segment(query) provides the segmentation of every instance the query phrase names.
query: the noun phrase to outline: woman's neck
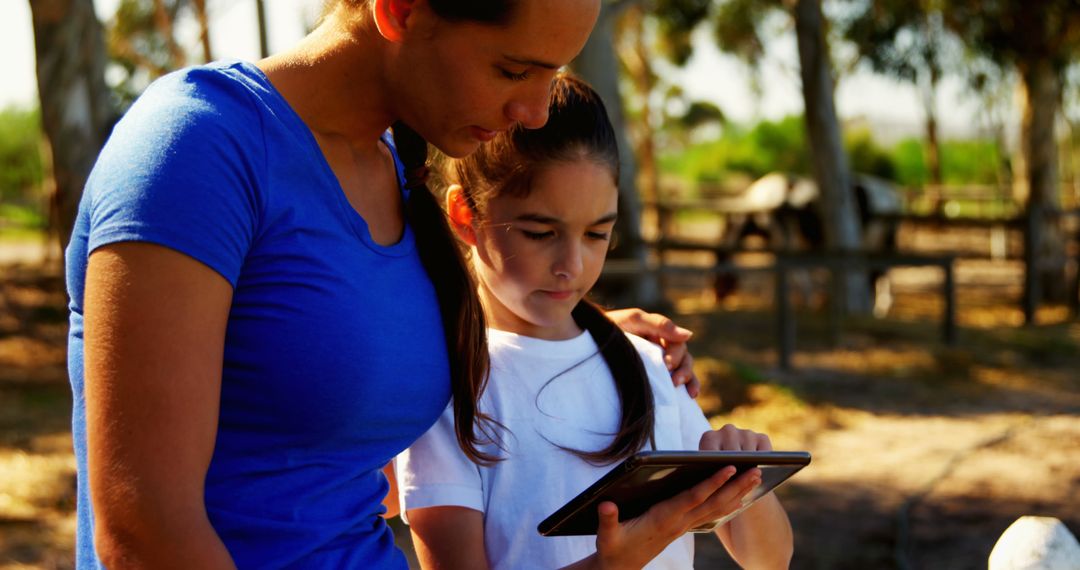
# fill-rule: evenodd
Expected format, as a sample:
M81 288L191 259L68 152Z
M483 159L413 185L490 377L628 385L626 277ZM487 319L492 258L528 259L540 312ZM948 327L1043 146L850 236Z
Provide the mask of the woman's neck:
M385 43L372 26L359 23L347 24L337 12L327 16L327 20L293 48L260 61L257 65L303 121L316 135L330 139L347 140L356 153L378 152L378 139L395 120L385 79L382 49Z

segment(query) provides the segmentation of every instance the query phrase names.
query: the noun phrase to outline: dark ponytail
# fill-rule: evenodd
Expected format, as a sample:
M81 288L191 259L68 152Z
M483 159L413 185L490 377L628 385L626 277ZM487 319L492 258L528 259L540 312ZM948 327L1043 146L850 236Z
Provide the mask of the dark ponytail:
M403 122L393 124L394 141L406 172L406 187L409 191L406 207L408 220L413 230L420 259L435 287L441 313L450 367L456 433L459 445L471 460L480 464L490 464L498 458L480 450L479 446L497 440L489 426L498 423L478 410L478 401L487 383L489 363L484 316L476 287L442 210L427 187L427 142ZM477 436L477 428L484 436Z
M567 448L563 448L593 465L609 464L624 459L645 448L647 442L654 449L655 405L650 383L640 356L630 340L597 306L586 300L581 300L571 313L576 323L588 332L598 346L601 354L614 379L620 402L621 414L619 428L608 447L595 451L585 451Z

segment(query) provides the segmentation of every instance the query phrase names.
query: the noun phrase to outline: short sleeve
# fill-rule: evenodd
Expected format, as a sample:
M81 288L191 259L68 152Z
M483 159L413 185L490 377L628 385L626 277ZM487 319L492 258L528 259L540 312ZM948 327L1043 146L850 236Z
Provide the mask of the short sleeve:
M483 486L478 466L469 459L460 448L456 436L452 401L437 421L428 431L395 459L395 473L398 479L399 496L403 520L407 523L407 510L441 506L458 506L484 512Z
M680 421L681 435L684 449L691 450L699 449L701 438L703 434L711 430L711 425L699 405L688 393L685 386L680 386L676 391L676 398L678 405Z
M103 245L124 241L145 241L168 247L188 255L211 267L235 286L244 259L257 232L259 207L259 178L266 160L260 115L245 86L216 70L200 69L175 73L154 84L135 104L115 128L88 180L85 200L89 200L89 228L88 253Z
M712 429L708 420L696 401L689 396L685 386L673 387L671 375L663 361L663 350L659 346L639 337L628 335L637 349L654 388L654 395L658 398L662 395L668 406L675 408L679 427L680 449L689 450L699 450L701 436Z

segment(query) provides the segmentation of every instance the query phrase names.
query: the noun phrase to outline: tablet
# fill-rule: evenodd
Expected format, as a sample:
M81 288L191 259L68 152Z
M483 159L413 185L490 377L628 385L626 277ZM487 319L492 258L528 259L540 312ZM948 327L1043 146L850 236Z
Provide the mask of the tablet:
M611 501L618 505L620 522L643 515L652 506L696 485L726 466L733 465L737 470L736 476L752 467L760 467L762 474L761 484L744 498L742 507L722 518L691 530L695 532L708 532L736 516L760 498L784 482L810 462L810 454L806 452L676 451L644 451L624 460L595 483L552 514L538 525L539 534L546 536L596 535L599 523L597 509L600 502Z

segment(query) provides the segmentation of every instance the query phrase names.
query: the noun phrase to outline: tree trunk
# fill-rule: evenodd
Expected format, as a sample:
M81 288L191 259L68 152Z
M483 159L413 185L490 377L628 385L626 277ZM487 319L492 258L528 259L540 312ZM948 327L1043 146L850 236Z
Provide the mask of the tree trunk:
M821 208L826 246L832 250L843 251L858 250L861 245L861 229L850 181L850 176L834 102L834 91L820 0L797 0L794 13L802 79L808 140L815 178L821 191ZM834 300L845 300L841 306L850 313L868 313L871 308L868 279L864 270L834 271Z
M34 30L37 76L43 129L50 142L55 190L50 209L50 224L58 234L62 248L66 248L85 182L115 119L115 110L104 76L106 58L102 27L95 14L92 0L30 0Z
M1025 318L1029 323L1034 321L1035 301L1062 302L1065 296L1065 240L1060 223L1060 208L1061 200L1058 173L1058 155L1055 132L1056 119L1061 100L1061 80L1051 61L1041 59L1020 63L1020 71L1026 95L1023 118L1024 148L1027 160L1026 178L1029 193L1027 204L1027 231L1025 241Z
M641 202L636 185L637 169L633 150L626 132L621 95L619 89L619 64L615 48L615 21L628 2L610 3L604 2L596 26L582 51L572 64L573 70L593 87L603 100L616 133L620 156L618 240L609 257L636 260L644 267L648 260L648 252L641 238ZM633 303L644 306L657 306L661 301L658 281L655 275L641 273L634 279L630 293L624 298L614 299L621 304Z
M269 57L268 32L264 0L255 0L257 23L259 34L260 56L264 59Z
M173 17L165 4L165 0L154 0L154 23L160 37L165 41L169 56L169 63L167 67L170 71L182 67L186 64L185 57L183 51L177 42L175 36L173 29Z
M208 62L213 61L213 57L210 40L209 25L209 18L207 10L207 0L192 0L193 6L198 23L200 32L200 42L203 54L203 61Z
M926 115L925 129L926 141L926 152L927 166L930 177L930 184L940 187L943 181L942 170L940 162L940 146L938 133L937 110L936 104L937 96L938 72L932 68L927 74L928 78L923 91L924 107Z

